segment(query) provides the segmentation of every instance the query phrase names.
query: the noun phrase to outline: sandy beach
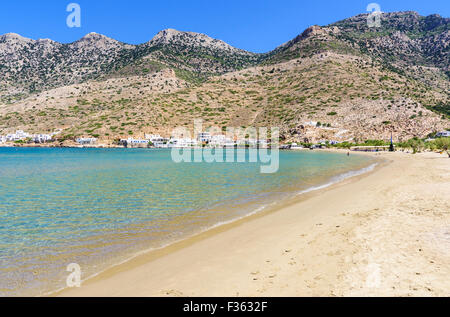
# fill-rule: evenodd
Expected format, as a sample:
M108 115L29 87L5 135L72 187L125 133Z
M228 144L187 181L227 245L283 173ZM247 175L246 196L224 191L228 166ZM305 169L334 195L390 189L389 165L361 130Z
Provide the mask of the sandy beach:
M209 231L166 248L142 254L127 262L114 267L84 282L81 287L62 291L56 296L450 296L450 160L446 154L426 153L413 155L399 152L378 154L388 161L371 173L351 179L326 189L309 194L276 210L253 216Z

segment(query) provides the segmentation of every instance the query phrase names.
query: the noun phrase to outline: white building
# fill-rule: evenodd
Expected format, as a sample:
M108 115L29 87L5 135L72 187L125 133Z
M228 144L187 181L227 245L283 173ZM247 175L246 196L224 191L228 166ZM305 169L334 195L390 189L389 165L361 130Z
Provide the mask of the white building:
M299 145L296 143L292 143L289 148L292 150L303 150L304 148L303 146Z
M168 147L171 148L186 148L195 147L198 145L198 141L194 139L186 138L171 138L167 144Z
M15 134L16 138L20 139L21 140L31 137L31 135L30 134L25 132L22 130L17 130Z
M12 134L10 134L6 135L6 141L10 142L14 142L24 140L27 138L31 137L31 135L21 130L17 130L16 133Z
M450 131L443 131L438 133L437 132L436 137L450 137Z
M192 139L188 138L186 140L185 138L186 145L189 147L197 147L198 145L198 141L196 139Z
M248 142L244 139L237 139L236 141L236 145L240 147L245 147L247 143Z
M254 139L249 139L245 141L245 145L251 147L256 147L258 143L258 140Z
M28 139L36 143L43 143L47 142L52 141L53 137L54 136L60 133L61 132L55 132L51 134L36 134L32 135L22 130L17 130L15 133L6 135L7 136L0 136L0 143L9 142L13 142L22 141Z
M240 147L262 148L267 148L269 145L267 141L268 140L260 139L239 139L235 142L231 142L228 144L232 145L236 145Z
M198 132L197 138L198 142L203 143L209 143L211 141L212 137L210 133L208 132L200 132L199 134Z
M261 148L266 148L268 147L268 143L267 140L258 140L257 143L258 147Z
M51 141L53 137L52 135L42 134L37 134L32 136L32 141L36 143L45 143Z
M224 145L224 147L229 148L233 148L237 145L235 141L233 140L226 139L229 140Z
M97 139L95 138L78 138L77 137L76 142L82 145L94 145L97 141Z
M143 147L143 146L147 147L150 142L150 140L144 139L139 139L129 138L127 139L121 140L122 144L133 147Z
M209 142L210 145L214 147L227 147L234 146L234 143L232 139L228 138L224 135L215 135L213 136L212 136Z
M166 148L168 147L169 139L159 136L161 135L155 134L145 134L145 139L150 141L152 143L154 147L159 148Z
M151 141L155 139L159 139L162 137L158 134L145 134L144 137L146 140L150 140Z
M168 147L169 139L161 137L157 138L155 138L151 140L152 143L154 147L159 148L166 148Z

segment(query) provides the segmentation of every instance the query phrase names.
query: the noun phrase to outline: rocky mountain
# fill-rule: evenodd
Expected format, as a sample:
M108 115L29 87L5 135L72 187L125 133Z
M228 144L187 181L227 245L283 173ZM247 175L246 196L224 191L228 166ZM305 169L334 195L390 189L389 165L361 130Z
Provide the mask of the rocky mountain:
M0 37L0 75L2 80L0 89L8 92L25 94L47 89L81 82L95 77L95 75L108 70L126 51L134 50L134 47L92 32L76 42L68 44L62 44L47 39L33 40L25 38L15 34L8 34Z
M237 70L253 65L257 64L260 59L260 55L235 48L222 41L214 39L203 34L188 32L182 32L172 29L168 29L158 33L152 40L138 48L143 51L146 59L152 59L158 62L161 62L172 67L189 71L195 73L215 75Z
M425 17L421 16L416 12L396 12L394 13L385 13L381 14L381 28L371 28L367 27L367 15L359 15L349 19L335 23L331 27L338 27L341 32L337 34L336 38L356 44L362 52L381 59L388 63L396 64L401 66L408 65L419 65L423 66L436 67L448 73L450 69L450 52L449 48L450 42L450 18L444 18L438 15L432 15Z
M402 75L425 83L444 92L450 91L450 19L438 15L420 16L417 12L410 11L406 12L382 13L380 17L381 23L380 27L370 28L367 22L368 14L362 14L323 27L317 26L310 27L297 37L269 53L263 63L268 64L274 64L296 58L304 58L326 52L332 52L361 57L365 56L371 58L375 64L379 64L388 71L393 71ZM437 103L427 105L430 109L450 115L448 104Z
M129 45L92 32L74 43L63 44L48 40L34 40L25 38L15 34L7 34L0 37L0 72L1 82L0 90L15 94L24 94L84 82L88 80L135 75L152 72L168 67L180 71L180 76L192 77L214 75L236 70L257 62L258 55L234 48L221 41L213 39L205 35L191 32L183 32L170 29L159 32L150 42L139 45Z
M386 63L408 65L419 65L436 67L448 73L450 65L449 47L450 43L450 18L444 18L438 15L432 15L425 17L421 16L416 12L397 12L393 13L380 13L381 27L368 27L368 14L362 14L324 27L314 26L309 28L295 39L281 46L269 54L269 60L274 61L287 60L331 50L340 53L351 53L357 55L369 55Z
M400 139L425 136L433 131L450 128L449 19L435 15L423 17L414 12L382 13L381 28L368 28L366 13L326 26L312 26L292 40L265 54L247 52L201 34L170 29L159 32L151 41L140 45L128 45L92 32L75 43L63 44L47 40L30 40L14 34L0 36L0 134L19 128L32 132L41 132L62 129L61 139L69 140L79 136L94 136L109 142L120 137L140 136L144 133L160 133L168 136L173 128L180 125L189 126L195 118L203 118L207 125L223 126L279 126L285 140L314 141L326 138L340 140L389 138L391 130Z

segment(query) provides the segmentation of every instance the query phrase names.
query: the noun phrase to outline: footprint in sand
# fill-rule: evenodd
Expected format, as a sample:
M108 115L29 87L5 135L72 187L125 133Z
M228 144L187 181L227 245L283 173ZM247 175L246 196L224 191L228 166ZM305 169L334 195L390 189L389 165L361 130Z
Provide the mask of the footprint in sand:
M161 292L167 296L172 296L179 297L183 296L183 293L179 291L175 290L165 290Z
M250 273L253 277L252 278L253 281L257 281L258 279L258 277L257 277L260 273L259 271L255 271Z

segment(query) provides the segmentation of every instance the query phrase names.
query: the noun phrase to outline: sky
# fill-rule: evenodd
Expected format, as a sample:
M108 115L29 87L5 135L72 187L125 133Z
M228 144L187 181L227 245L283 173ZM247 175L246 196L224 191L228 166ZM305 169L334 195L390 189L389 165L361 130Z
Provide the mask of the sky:
M151 40L160 30L172 28L182 31L189 31L203 33L226 42L233 46L253 52L267 52L290 40L312 25L326 25L365 12L368 4L374 2L379 4L382 12L403 11L416 11L423 15L436 14L450 18L450 0L368 0L364 1L356 0L223 0L166 0L162 1L144 0L17 0L14 1L2 1L0 8L0 34L9 33L16 33L32 39L47 38L64 43L73 42L91 32L100 33L126 43L139 44ZM81 9L81 27L69 28L66 23L67 16L71 13L65 10L70 3L78 3Z

